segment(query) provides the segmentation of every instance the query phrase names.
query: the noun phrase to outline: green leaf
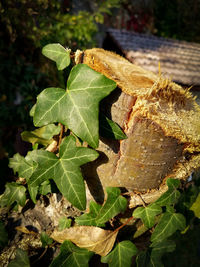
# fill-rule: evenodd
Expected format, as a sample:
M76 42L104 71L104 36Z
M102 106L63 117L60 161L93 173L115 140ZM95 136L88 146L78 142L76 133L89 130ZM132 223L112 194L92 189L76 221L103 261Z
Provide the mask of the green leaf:
M200 193L199 193L195 201L192 205L190 209L191 210L194 212L195 216L199 218L200 220Z
M71 50L70 49L66 49L61 45L58 43L54 43L56 44L49 44L43 47L42 52L43 55L52 60L55 61L57 66L58 70L62 70L66 68L70 63L70 54Z
M28 185L32 187L36 187L42 184L45 180L53 179L61 193L75 206L81 210L84 210L86 206L85 185L83 179L80 169L80 166L90 161L94 160L98 157L98 153L90 148L80 147L76 147L76 141L73 136L69 136L64 138L60 146L59 156L58 158L55 154L48 151L41 150L33 151L32 156L33 160L37 162L37 167L32 175L28 181Z
M170 177L167 181L168 191L163 194L155 203L161 206L164 206L174 204L176 203L180 196L180 192L176 189L180 186L180 180L176 179L171 179Z
M8 241L8 235L4 226L3 222L0 221L0 248L3 248L7 245Z
M39 189L39 193L43 195L47 195L47 194L52 192L51 188L51 184L49 180L44 181L40 186Z
M116 123L109 119L104 115L101 112L99 118L100 123L100 127L99 132L100 132L100 136L108 138L116 139L117 140L126 139L127 137L121 129Z
M13 156L13 158L10 158L9 163L9 167L13 169L15 174L17 171L20 178L21 177L27 179L31 176L33 172L36 167L37 164L34 162L32 160L30 156L31 154L31 152L29 152L29 153L25 158L19 154L18 153Z
M45 146L49 145L53 140L52 137L59 134L61 127L60 129L60 125L57 126L53 124L49 124L33 131L25 131L21 133L21 136L23 140L29 142L33 145L36 143L41 144Z
M111 187L107 187L106 189L107 195L107 199L105 203L102 207L94 202L93 201L90 205L90 212L86 214L81 215L81 216L76 218L76 222L80 225L86 225L101 226L105 225L103 224L118 214L125 211L127 206L127 199L121 196L120 194L121 192L119 188Z
M2 196L1 194L0 201L0 206L10 206L15 202L17 202L20 206L24 206L26 201L26 196L25 191L26 193L26 189L25 187L14 182L11 183L8 183L7 182L5 191Z
M154 203L152 204L151 204L146 207L139 207L134 210L133 215L133 216L137 218L141 218L142 221L147 228L152 228L155 223L155 216L161 213L162 211L161 207L158 205Z
M47 88L38 96L33 120L35 125L39 127L45 125L56 122L59 122L65 125L84 141L86 141L90 146L94 148L98 147L99 137L99 124L98 120L99 114L99 102L113 91L116 87L116 83L90 68L84 64L79 64L72 68L67 84L67 91L59 88Z
M94 253L87 250L76 246L71 242L67 240L63 242L60 249L60 253L53 261L50 266L51 267L66 267L71 266L81 267L85 267L89 266L88 263L93 254Z
M144 250L146 251L142 251L137 255L136 260L137 267L141 267L145 266L144 267L148 266L150 258L150 255L149 250Z
M42 247L46 247L52 244L53 243L53 239L48 236L45 232L42 232L40 236L40 239L42 243Z
M176 246L175 242L170 240L165 240L161 242L154 243L151 245L152 249L150 258L150 262L148 266L155 267L164 267L161 260L162 256L166 253L171 252L175 250Z
M172 234L178 230L184 230L186 226L186 222L185 218L182 214L178 213L171 213L165 212L161 217L161 218L153 233L151 237L151 241L154 242L160 242L172 235Z
M80 225L84 225L95 226L103 227L105 226L104 222L103 224L98 224L96 220L97 217L102 207L102 206L93 201L91 201L90 204L90 209L89 213L86 213L80 216L75 219L76 223Z
M72 220L65 217L61 217L59 220L58 230L61 231L72 226L71 225Z
M101 262L104 263L108 263L109 267L130 267L132 262L132 257L137 254L137 249L135 245L130 241L123 241L117 244L117 245L112 252L107 255L103 257L101 257Z
M30 267L30 262L26 251L21 250L23 249L18 248L16 251L16 255L15 259L11 261L8 265L8 267Z

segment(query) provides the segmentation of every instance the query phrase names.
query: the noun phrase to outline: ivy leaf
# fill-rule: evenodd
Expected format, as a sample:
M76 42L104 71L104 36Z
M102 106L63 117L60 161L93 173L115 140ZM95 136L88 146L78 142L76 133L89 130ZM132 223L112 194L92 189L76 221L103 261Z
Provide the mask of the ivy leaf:
M37 165L31 158L30 155L32 153L28 153L28 154L25 158L19 154L18 153L13 156L14 157L9 159L9 167L13 169L14 173L18 172L19 177L21 177L27 179L31 176L33 172Z
M195 201L192 205L190 209L191 210L193 211L196 217L200 219L200 193L199 193Z
M99 118L100 124L100 128L99 130L100 136L104 137L119 140L124 139L128 138L127 137L121 129L116 123L109 119L104 115L101 112Z
M180 192L176 189L180 186L180 180L176 179L174 179L168 178L166 184L167 182L168 190L168 191L163 194L155 203L161 206L164 206L174 204L176 203L180 196Z
M86 141L90 146L94 148L98 147L99 137L98 107L100 101L112 92L116 88L116 83L90 68L84 64L78 64L71 70L67 84L67 91L59 88L47 88L38 96L33 120L35 125L39 127L45 125L56 122L59 122L65 125L84 141Z
M43 47L42 52L43 55L52 60L55 61L57 66L58 70L62 70L66 68L70 63L70 54L71 50L70 49L66 49L61 45L58 43L54 43L56 44L49 44Z
M8 235L4 226L3 222L0 221L0 248L3 248L7 245L8 241Z
M172 234L178 230L184 230L186 226L186 222L185 218L182 214L178 213L171 213L165 212L161 217L161 218L153 233L151 237L151 241L154 242L160 242L172 235Z
M104 263L108 263L109 267L118 267L124 266L122 267L127 267L131 266L132 261L132 257L137 254L137 249L135 245L130 241L123 241L117 244L117 245L112 252L107 255L108 256L101 257L101 262Z
M40 236L40 239L42 243L42 247L46 247L52 244L53 243L53 239L48 236L45 232L42 232Z
M30 267L30 262L26 251L21 250L23 249L18 248L16 251L16 255L15 259L11 261L8 265L8 267Z
M136 260L137 267L146 266L148 266L150 258L150 255L149 250L144 250L146 251L142 251L137 255Z
M1 194L0 201L0 206L10 206L15 202L16 202L21 206L23 207L25 204L26 200L26 196L25 191L26 193L26 189L25 187L14 182L11 183L7 183L5 187L6 187L5 191L2 196Z
M154 203L152 204L151 204L146 207L139 207L134 210L133 215L133 216L137 218L141 218L142 221L147 228L152 228L155 223L155 216L161 213L162 211L161 207L158 205Z
M52 192L51 188L51 184L49 180L44 181L40 186L39 189L39 193L43 195L47 195L47 194Z
M54 259L50 265L50 267L56 267L79 266L85 267L89 266L88 263L90 259L93 255L93 252L91 252L83 248L80 248L76 246L71 242L67 240L65 241L64 241L60 248L60 254Z
M53 124L49 124L33 131L25 131L21 133L21 136L23 140L29 142L33 145L36 143L46 146L50 144L53 140L52 141L52 137L59 134L61 127L60 129L60 125L57 126Z
M175 250L176 245L174 241L168 240L163 240L165 241L153 243L150 247L152 247L151 255L150 258L150 262L148 266L155 267L164 267L164 265L162 263L161 259L164 253L171 252Z
M61 217L59 220L58 230L61 231L72 226L71 225L72 220L65 217Z
M80 225L87 225L103 227L105 226L104 222L103 224L97 224L96 219L102 207L102 206L93 201L91 201L90 204L90 209L89 213L86 213L80 216L75 219L76 223Z
M63 195L65 197L76 207L81 210L84 210L86 206L85 185L83 179L80 169L80 166L90 161L94 160L98 157L98 153L91 149L83 147L76 147L76 141L73 136L69 136L64 138L60 146L59 159L55 154L48 151L41 150L33 151L32 156L33 160L38 163L37 167L28 181L28 185L32 187L37 187L45 181L50 179L54 180L58 188Z
M88 225L101 226L110 219L122 212L124 212L127 206L127 199L121 196L120 194L121 192L119 188L113 187L107 187L106 189L107 195L107 199L105 203L102 207L100 205L96 204L95 205L93 201L90 205L90 211L88 214L84 214L77 218L76 217L76 222L80 225Z

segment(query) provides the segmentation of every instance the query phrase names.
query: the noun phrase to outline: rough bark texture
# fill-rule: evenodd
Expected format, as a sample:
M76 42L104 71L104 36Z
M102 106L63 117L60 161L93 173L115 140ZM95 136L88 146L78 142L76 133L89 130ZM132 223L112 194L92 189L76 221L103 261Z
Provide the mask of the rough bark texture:
M96 200L102 201L103 197L103 193L106 186L113 186L124 187L132 192L131 207L142 204L142 199L148 203L153 201L160 196L160 194L167 190L165 182L168 177L172 177L181 179L185 179L195 170L199 168L200 164L200 119L200 110L189 90L184 90L182 87L159 75L158 76L135 65L123 58L113 53L100 49L87 50L83 53L79 52L76 55L76 63L80 62L86 64L95 70L102 73L109 78L115 81L120 89L115 90L107 99L102 102L101 108L103 112L122 127L128 138L119 142L105 139L101 139L99 147L100 157L93 163L89 163L83 169L86 180L92 194Z

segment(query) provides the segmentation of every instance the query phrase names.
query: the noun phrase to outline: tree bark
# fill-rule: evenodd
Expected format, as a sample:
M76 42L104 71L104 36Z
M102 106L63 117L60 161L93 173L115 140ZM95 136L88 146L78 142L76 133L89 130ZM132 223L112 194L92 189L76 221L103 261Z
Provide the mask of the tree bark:
M111 52L95 48L93 49L76 53L76 63L83 63L100 72L117 83L118 87L112 94L101 103L101 110L111 119L116 122L121 126L128 138L122 141L112 140L101 138L100 144L98 150L101 156L94 162L90 163L83 167L83 172L90 191L95 200L102 202L104 197L105 187L110 186L122 187L132 192L131 206L142 204L142 201L149 203L156 200L167 188L165 184L167 178L171 177L185 180L190 176L192 172L198 169L200 165L200 109L191 93L170 80L164 78L160 75L156 75L137 66L131 63L125 59Z

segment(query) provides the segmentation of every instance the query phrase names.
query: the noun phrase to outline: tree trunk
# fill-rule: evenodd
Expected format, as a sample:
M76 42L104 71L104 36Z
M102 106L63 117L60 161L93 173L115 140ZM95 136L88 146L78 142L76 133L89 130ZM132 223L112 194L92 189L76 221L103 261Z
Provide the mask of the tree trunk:
M83 169L84 175L90 191L95 199L99 201L103 201L105 187L110 186L122 187L132 192L131 207L142 204L142 201L149 203L155 200L168 188L165 184L167 178L171 177L186 180L200 165L200 119L200 109L189 90L184 90L182 87L159 75L158 76L135 65L123 58L113 53L100 49L87 50L83 53L76 53L76 63L84 63L116 82L119 88L101 103L101 110L111 119L119 124L127 135L127 139L119 141L102 138L98 149L100 156L96 161L88 164Z

